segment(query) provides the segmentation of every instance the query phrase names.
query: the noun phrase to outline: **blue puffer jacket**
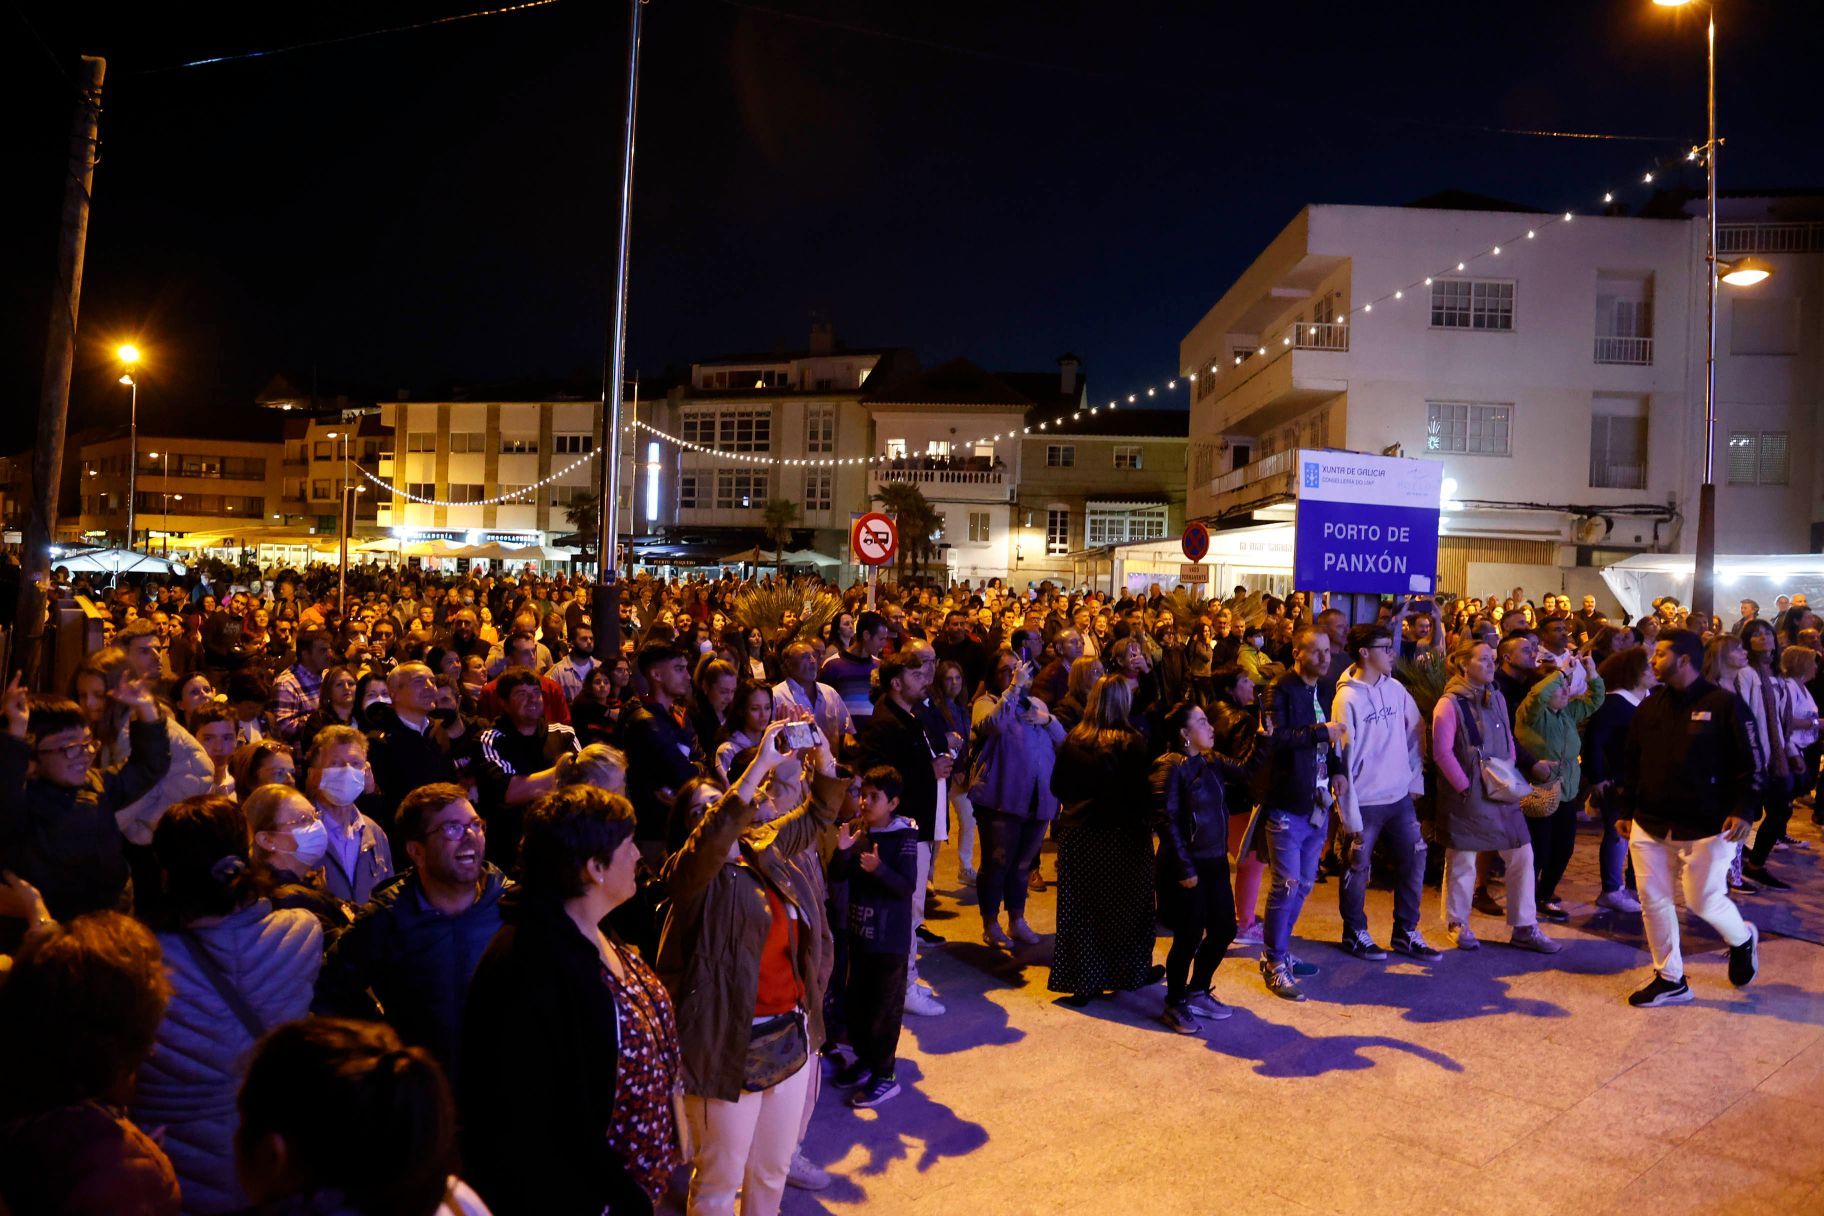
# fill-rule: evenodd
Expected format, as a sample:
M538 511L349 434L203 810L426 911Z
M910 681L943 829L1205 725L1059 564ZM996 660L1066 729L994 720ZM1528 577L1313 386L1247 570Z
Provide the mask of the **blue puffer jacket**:
M236 1096L255 1036L211 981L199 952L207 957L258 1018L261 1032L306 1015L322 957L324 935L316 918L305 909L275 909L260 899L217 923L158 935L173 993L150 1055L139 1071L131 1118L148 1132L163 1128L162 1144L178 1173L185 1213L222 1213L248 1205L235 1176L233 1137L237 1125Z

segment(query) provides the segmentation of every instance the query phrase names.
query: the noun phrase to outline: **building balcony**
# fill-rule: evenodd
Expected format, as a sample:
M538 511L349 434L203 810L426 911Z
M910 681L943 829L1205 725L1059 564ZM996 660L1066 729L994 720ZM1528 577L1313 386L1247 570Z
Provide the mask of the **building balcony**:
M1726 223L1718 224L1717 251L1719 256L1750 254L1824 253L1824 221L1802 222Z
M913 460L902 463L877 466L870 470L870 492L877 491L883 485L896 482L916 484L928 497L936 500L1004 503L1012 500L1014 487L1005 468L982 468L954 465L947 467L923 467Z
M1203 407L1213 411L1208 424L1198 417L1197 428L1217 433L1263 434L1346 391L1347 383L1344 377L1349 338L1347 325L1340 323L1299 323L1296 334L1285 334L1262 355L1252 356L1220 377L1209 404Z
M1652 363L1653 338L1649 337L1627 337L1598 335L1595 339L1594 362L1598 364L1637 365L1645 366Z
M1216 501L1217 515L1222 515L1279 498L1291 498L1294 490L1293 479L1296 451L1289 449L1265 457L1212 479L1210 489Z

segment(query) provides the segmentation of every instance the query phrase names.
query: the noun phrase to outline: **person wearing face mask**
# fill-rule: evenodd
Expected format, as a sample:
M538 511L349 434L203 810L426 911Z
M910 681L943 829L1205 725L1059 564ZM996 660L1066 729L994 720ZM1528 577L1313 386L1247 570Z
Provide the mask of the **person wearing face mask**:
M328 831L310 800L290 785L270 784L252 788L241 805L252 835L250 868L263 875L271 889L268 898L275 908L300 907L315 915L329 942L353 921L353 906L329 893L323 881L323 862L328 846Z
M337 897L356 904L366 903L375 889L395 872L387 833L356 805L357 800L374 792L372 771L367 762L367 739L356 729L345 726L330 726L319 732L308 759L306 787L328 830L329 843L325 858L325 887Z
M501 902L502 925L479 962L463 1008L458 1092L465 1174L497 1216L538 1213L651 1212L683 1159L676 1116L681 1066L677 1019L670 994L649 967L612 932L610 914L636 894L639 854L634 841L635 814L627 799L592 787L571 785L537 800L525 816L522 886Z
M501 924L500 898L511 885L503 872L484 860L486 827L460 785L432 782L412 791L399 806L396 829L412 868L379 888L357 915L356 922L331 948L318 979L313 1009L317 1014L388 1021L408 1044L425 1047L454 1075L457 1067L463 1000L476 966Z
M361 675L357 683L355 698L356 711L353 724L364 730L371 729L375 721L374 711L380 707L390 704L391 698L385 675L372 669Z
M391 703L376 706L369 712L368 757L378 791L371 812L390 834L396 809L415 789L432 784L458 780L453 744L445 724L437 720L439 691L430 667L419 663L402 663L386 678ZM394 859L396 864L403 861L403 855Z

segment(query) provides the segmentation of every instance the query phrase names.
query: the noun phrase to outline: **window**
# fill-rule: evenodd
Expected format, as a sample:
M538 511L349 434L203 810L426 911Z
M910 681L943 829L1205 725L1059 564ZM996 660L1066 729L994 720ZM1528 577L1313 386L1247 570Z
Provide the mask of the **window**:
M1070 511L1066 508L1053 507L1047 510L1046 535L1046 551L1048 555L1064 555L1070 551L1069 535Z
M333 497L333 492L330 487L331 483L327 480L320 479L311 481L311 500L324 500Z
M1164 505L1140 507L1110 507L1091 504L1086 511L1086 545L1092 547L1121 543L1126 541L1158 538L1166 536L1167 510Z
M566 508L579 499L593 497L593 490L590 486L567 485L555 485L551 487L550 505L554 508Z
M409 432L408 437L407 452L434 452L436 448L437 433L433 432Z
M500 450L502 454L537 454L539 445L537 438L503 437L500 442Z
M1116 445L1113 450L1113 465L1114 469L1138 470L1142 469L1142 450L1140 445Z
M1048 444L1046 450L1046 467L1068 468L1075 466L1075 450L1074 445L1066 444Z
M593 435L585 433L560 433L553 436L554 450L557 454L570 455L580 455L593 451Z
M1649 365L1652 360L1652 313L1650 276L1628 276L1604 274L1598 276L1596 306L1596 327L1594 361L1600 364L1622 364Z
M303 461L307 458L306 444L301 441L286 441L284 451L284 460L288 463L295 463Z
M991 514L987 512L968 512L968 539L970 543L979 544L986 544L991 542Z
M1789 481L1789 433L1781 431L1731 431L1729 439L1728 482L1733 485L1787 485Z
M803 507L805 511L829 511L833 504L832 482L834 477L830 471L807 471L805 478Z
M1438 280L1433 283L1431 303L1431 327L1495 331L1513 330L1514 283L1489 280Z
M314 445L314 459L330 459L332 454L331 450L332 444L328 441L317 441Z
M680 509L689 510L698 508L704 505L700 488L706 480L707 475L689 471L680 473L678 480L678 505Z
M465 503L475 503L487 496L486 487L480 484L472 483L452 483L449 487L447 501L460 504Z
M449 436L449 450L453 453L484 453L487 447L485 432L452 432Z
M680 436L685 442L709 447L715 444L715 410L690 410L683 413L680 426Z
M733 509L756 508L764 503L768 490L768 475L765 471L744 469L717 469L716 474L716 509Z
M749 369L706 371L703 375L703 387L714 389L745 389L788 386L788 373L782 370Z
M771 446L770 431L771 419L770 412L763 410L732 410L719 412L717 420L718 428L716 447L721 451L744 452L768 451Z
M1494 456L1511 456L1511 431L1512 405L1428 401L1427 450L1432 452Z
M907 453L907 444L905 438L890 438L885 441L885 456L890 460L904 460Z
M807 453L829 453L834 451L835 411L833 407L810 407L806 413L806 438L805 449Z
M426 483L408 483L406 489L409 498L424 499L432 499L436 497L435 492L436 488L435 483L424 482Z
M532 487L528 485L500 485L494 496L500 497L504 500L500 505L536 506L536 499L526 496Z
M1648 421L1644 398L1628 399L1599 399L1591 419L1590 487L1595 488L1646 489Z
M947 440L929 440L927 444L925 455L929 457L948 460L952 453L952 443Z

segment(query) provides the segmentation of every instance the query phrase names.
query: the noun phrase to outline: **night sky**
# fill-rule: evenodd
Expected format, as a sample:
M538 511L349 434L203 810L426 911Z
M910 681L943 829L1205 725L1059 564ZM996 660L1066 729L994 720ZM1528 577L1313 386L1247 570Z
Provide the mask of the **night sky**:
M1066 349L1083 357L1093 390L1111 394L1170 376L1181 336L1304 202L1397 204L1456 188L1550 208L1595 207L1599 192L1703 137L1703 12L1628 0L1517 4L1289 4L817 0L654 0L646 11L627 365L649 377L717 353L803 346L812 315L827 316L852 346L909 345L928 363L963 354L993 368L1046 369ZM125 417L107 353L120 335L137 335L148 352L140 405L152 432L180 417L229 427L274 372L370 394L522 377L600 377L618 166L626 8L615 0L588 0L239 62L162 71L190 59L306 42L485 7L479 0L218 6L10 0L0 13L0 62L10 157L0 373L6 416L30 419L37 398L72 93L59 72L85 50L109 59L74 393L74 427ZM1824 6L1804 0L1730 0L1722 6L1720 85L1724 188L1824 186L1824 119L1810 77L1824 39ZM1649 142L1536 138L1491 128L1545 128L1669 137Z

